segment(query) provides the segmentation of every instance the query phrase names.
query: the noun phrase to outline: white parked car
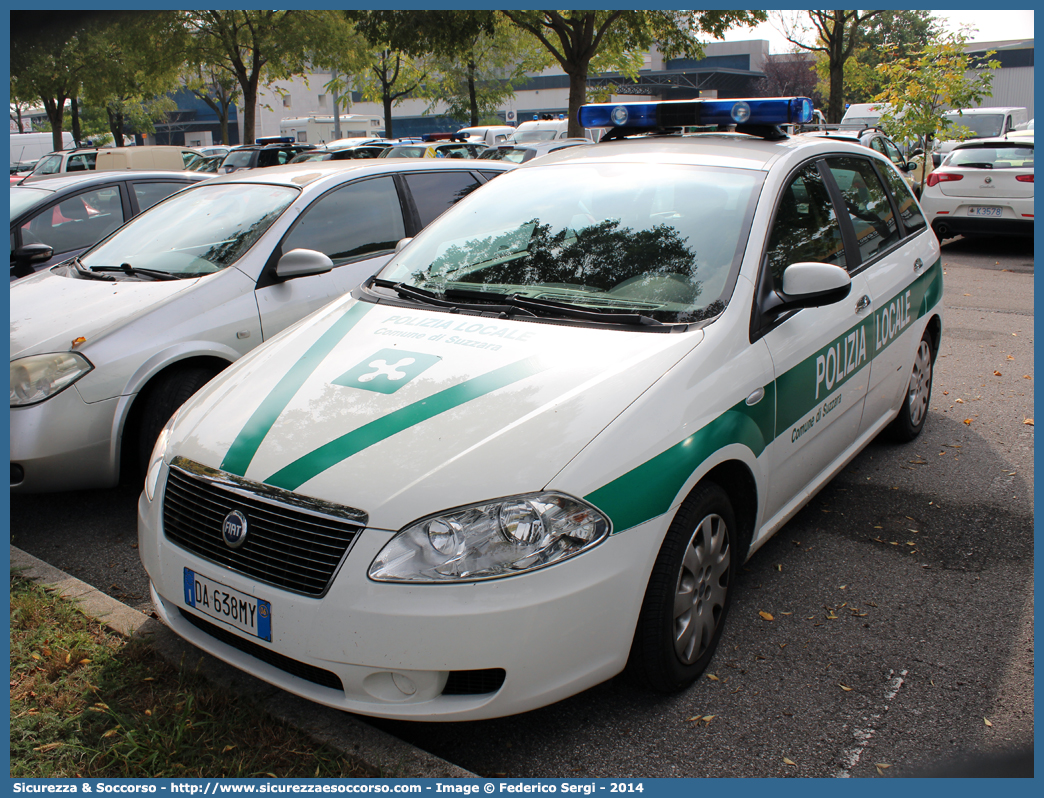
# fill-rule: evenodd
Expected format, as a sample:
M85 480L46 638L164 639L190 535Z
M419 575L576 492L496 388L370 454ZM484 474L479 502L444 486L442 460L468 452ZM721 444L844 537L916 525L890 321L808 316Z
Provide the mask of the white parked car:
M628 666L655 690L676 691L695 681L715 655L742 563L883 429L909 441L924 428L942 325L942 268L939 245L894 164L869 148L829 139L781 136L776 124L808 122L812 102L796 98L584 106L580 120L621 140L558 151L506 174L447 211L364 285L234 364L189 401L164 428L152 456L139 506L139 548L159 617L188 641L266 681L323 704L362 714L418 720L480 719L521 712L554 702L612 677ZM739 118L742 132L625 138L646 130Z
M1012 137L976 139L957 144L937 169L928 176L921 203L928 221L940 239L961 235L987 235L1008 234L1032 236L1034 220L1034 150L1032 137Z
M108 487L141 469L163 424L184 400L217 373L251 349L366 280L390 258L398 242L413 235L453 203L510 166L373 160L313 163L271 168L205 181L154 206L79 256L11 284L10 440L12 493Z

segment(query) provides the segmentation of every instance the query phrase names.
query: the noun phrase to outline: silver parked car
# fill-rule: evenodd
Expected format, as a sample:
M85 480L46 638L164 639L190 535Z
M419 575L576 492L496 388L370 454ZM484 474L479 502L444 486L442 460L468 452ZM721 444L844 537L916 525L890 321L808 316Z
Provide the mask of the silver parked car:
M233 361L371 276L390 259L400 241L412 236L452 204L512 165L492 163L376 159L287 165L208 180L161 202L79 257L14 283L11 289L11 491L35 492L112 486L146 461L163 424L192 393Z

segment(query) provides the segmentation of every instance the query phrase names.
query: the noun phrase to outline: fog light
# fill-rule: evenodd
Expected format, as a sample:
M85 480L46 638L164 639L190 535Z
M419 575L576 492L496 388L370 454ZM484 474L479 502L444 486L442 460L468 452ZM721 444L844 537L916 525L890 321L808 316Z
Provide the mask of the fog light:
M392 680L395 686L406 696L411 696L415 694L417 690L415 683L405 675L397 673L392 673Z

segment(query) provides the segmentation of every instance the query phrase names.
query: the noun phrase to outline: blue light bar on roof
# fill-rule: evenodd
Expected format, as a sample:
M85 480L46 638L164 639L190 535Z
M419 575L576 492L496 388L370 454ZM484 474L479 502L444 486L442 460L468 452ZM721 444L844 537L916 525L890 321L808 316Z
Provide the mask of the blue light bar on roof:
M647 103L608 103L583 105L578 113L581 127L590 128L627 127L637 129L649 129L693 126L746 124L756 125L803 124L812 121L813 104L809 98L800 97L668 101Z

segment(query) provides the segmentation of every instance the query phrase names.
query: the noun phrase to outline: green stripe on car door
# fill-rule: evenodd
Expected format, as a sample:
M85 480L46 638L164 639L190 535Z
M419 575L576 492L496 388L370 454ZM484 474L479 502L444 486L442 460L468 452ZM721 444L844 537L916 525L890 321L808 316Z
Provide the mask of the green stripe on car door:
M240 476L244 475L259 447L279 416L302 385L329 353L373 306L368 303L356 302L329 327L287 372L253 413L230 447L221 464L221 470Z
M366 424L329 442L289 464L264 481L270 485L292 491L314 477L357 453L402 431L484 395L544 370L535 356L513 363L446 389Z

